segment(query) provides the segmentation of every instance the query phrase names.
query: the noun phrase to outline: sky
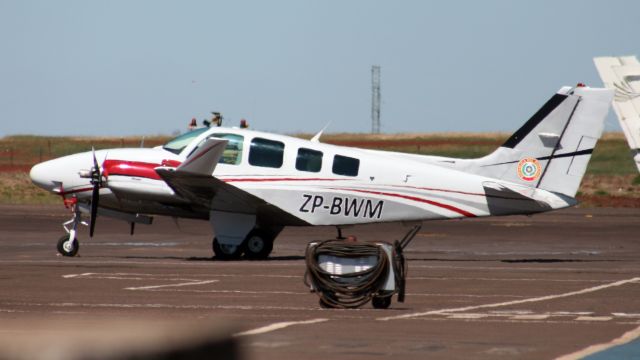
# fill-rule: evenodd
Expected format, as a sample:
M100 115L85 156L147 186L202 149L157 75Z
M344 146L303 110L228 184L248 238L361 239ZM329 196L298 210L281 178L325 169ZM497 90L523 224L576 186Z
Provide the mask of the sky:
M525 1L401 1L345 0L301 1L170 1L148 0L126 1L68 1L0 0L0 136L19 134L115 136L171 134L183 131L191 118L206 119L212 111L222 111L226 125L235 126L245 117L252 128L283 133L316 132L328 125L327 132L371 132L371 65L381 65L381 132L515 132L559 87L583 82L592 86L602 86L592 60L594 56L640 55L640 33L636 24L640 6L639 1L547 0ZM620 130L612 112L607 119L607 130Z

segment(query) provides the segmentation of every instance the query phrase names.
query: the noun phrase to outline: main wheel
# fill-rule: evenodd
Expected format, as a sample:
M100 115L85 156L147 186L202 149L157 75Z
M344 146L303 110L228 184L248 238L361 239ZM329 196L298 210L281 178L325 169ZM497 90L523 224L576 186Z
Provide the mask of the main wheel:
M372 306L377 309L385 309L389 308L390 304L391 304L392 298L391 296L382 297L374 296L371 301L372 302Z
M270 254L273 249L273 240L265 234L259 231L251 231L243 243L244 247L244 254L246 258L254 260L259 260L266 259Z
M237 245L220 244L216 238L214 238L212 244L213 251L217 259L224 260L231 260L240 258L242 254L242 247Z
M58 252L62 255L72 257L76 255L79 249L79 243L77 237L70 241L70 234L65 234L58 240L57 247Z

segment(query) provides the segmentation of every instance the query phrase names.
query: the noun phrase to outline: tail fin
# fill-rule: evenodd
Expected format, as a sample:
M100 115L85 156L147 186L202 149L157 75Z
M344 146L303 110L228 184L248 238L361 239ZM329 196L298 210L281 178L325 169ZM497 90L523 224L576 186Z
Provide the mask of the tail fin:
M625 56L621 57L598 57L593 59L605 87L616 91L613 106L628 143L634 156L634 160L639 171L640 171L640 63L635 56Z
M466 171L531 187L538 188L574 197L577 191L596 143L601 136L604 127L604 123L613 95L611 90L580 86L575 88L563 87L554 95L518 130L496 151L480 159L470 160L463 165Z

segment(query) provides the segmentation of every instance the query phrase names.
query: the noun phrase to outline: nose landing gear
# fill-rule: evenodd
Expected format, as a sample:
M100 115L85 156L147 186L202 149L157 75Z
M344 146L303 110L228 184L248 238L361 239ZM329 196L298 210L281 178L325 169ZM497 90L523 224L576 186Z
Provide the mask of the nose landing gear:
M88 226L87 222L82 221L80 209L77 205L77 197L73 197L70 199L64 199L65 206L71 209L73 215L71 219L63 224L63 227L67 233L58 240L57 247L58 252L62 255L71 257L76 256L79 249L79 243L76 235L78 226L80 224Z

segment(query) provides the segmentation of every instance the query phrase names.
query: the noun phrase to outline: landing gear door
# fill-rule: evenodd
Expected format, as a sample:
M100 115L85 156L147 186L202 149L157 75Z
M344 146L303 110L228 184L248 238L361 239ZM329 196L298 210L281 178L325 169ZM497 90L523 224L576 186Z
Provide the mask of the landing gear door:
M241 245L244 240L251 230L255 227L256 221L256 215L252 214L232 213L212 210L210 213L210 222L216 237L221 244L230 245Z

